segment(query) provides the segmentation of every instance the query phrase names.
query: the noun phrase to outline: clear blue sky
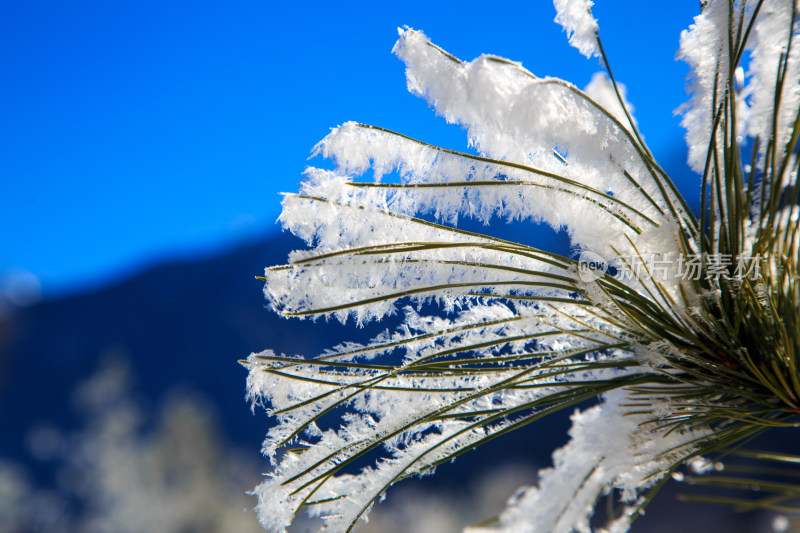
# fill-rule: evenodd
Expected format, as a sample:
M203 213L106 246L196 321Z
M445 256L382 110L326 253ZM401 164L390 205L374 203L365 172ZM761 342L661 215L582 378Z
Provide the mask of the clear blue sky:
M429 141L460 149L466 146L463 132L435 117L424 102L406 93L402 63L390 54L399 24L423 29L435 42L465 60L486 51L521 61L536 74L558 76L583 86L600 65L568 47L549 0L439 3L424 1L340 3L241 1L234 2L141 0L135 2L6 0L0 13L0 278L25 270L40 278L45 295L59 295L106 283L167 257L208 252L272 230L279 211L279 191L294 191L311 148L332 127L350 119L380 125ZM680 31L690 24L699 4L691 1L653 8L649 2L597 0L595 12L616 77L626 84L641 128L657 156L666 157L680 148L683 133L672 111L684 101L685 65L674 60Z

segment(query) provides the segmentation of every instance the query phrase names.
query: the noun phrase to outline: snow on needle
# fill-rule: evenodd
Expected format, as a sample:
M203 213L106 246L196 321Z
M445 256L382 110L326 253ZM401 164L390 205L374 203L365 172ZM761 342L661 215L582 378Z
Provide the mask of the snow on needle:
M336 171L308 168L299 192L283 199L282 225L309 243L310 249L292 252L287 265L265 269L265 294L273 309L286 316L352 319L359 324L402 311L403 323L364 344L346 343L310 359L277 355L268 350L247 359L249 397L278 418L263 444L275 467L256 490L260 522L268 531L283 532L302 508L322 517L327 531L350 531L394 482L425 473L471 449L554 412L600 397L602 402L574 413L569 443L554 453L553 467L540 472L539 486L519 492L500 516L469 531L588 531L595 504L602 495L618 495L622 503L602 530L625 532L666 479L685 479L678 469L704 456L738 452L738 445L772 427L794 426L800 407L800 282L798 278L800 94L797 6L793 0L708 2L682 37L679 56L691 66L690 99L683 113L690 165L702 177L701 213L695 214L642 140L624 90L610 70L589 1L555 0L558 17L573 47L602 60L608 74L595 77L584 92L566 81L535 76L518 63L487 54L467 63L431 43L423 32L403 28L393 52L405 63L409 90L427 100L445 120L463 125L480 156L443 149L379 127L349 122L337 127L315 147L315 154L335 161ZM490 235L457 228L458 217L539 222L566 229L580 259L565 257ZM779 483L760 483L776 492L762 504L785 511L798 492ZM343 471L347 465L376 451L381 457L355 474ZM333 429L317 423L338 408L346 413ZM750 458L791 463L793 457L758 452ZM381 183L382 175L397 173L400 183Z

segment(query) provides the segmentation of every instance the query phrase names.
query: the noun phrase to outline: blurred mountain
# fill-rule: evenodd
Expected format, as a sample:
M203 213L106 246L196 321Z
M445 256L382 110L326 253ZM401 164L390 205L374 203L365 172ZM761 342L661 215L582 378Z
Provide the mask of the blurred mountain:
M130 360L138 391L143 402L156 402L160 396L176 386L188 386L202 393L220 410L223 429L236 441L249 441L257 450L266 426L262 412L256 422L244 400L246 371L236 362L252 352L269 348L292 353L313 353L321 349L338 328L333 324L296 321L291 323L265 309L261 282L255 279L266 266L283 261L291 248L298 244L292 237L283 235L240 246L218 256L167 262L109 287L18 309L0 325L0 418L0 454L16 456L22 452L19 438L33 421L71 419L70 394L76 384L91 374L101 358L111 353Z

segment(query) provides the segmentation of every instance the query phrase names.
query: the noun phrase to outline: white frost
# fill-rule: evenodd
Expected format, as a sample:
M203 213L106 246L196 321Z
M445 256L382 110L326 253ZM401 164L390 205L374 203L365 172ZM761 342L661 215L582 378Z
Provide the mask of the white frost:
M606 395L602 404L572 415L571 442L553 454L554 467L540 472L539 487L524 489L510 501L497 526L482 531L508 533L528 531L546 531L551 533L590 532L589 522L597 498L613 488L622 491L622 500L628 504L622 515L612 526L611 531L626 531L640 495L643 491L657 482L673 465L678 464L692 452L694 441L706 435L702 432L651 433L647 416L627 414L623 405L627 399L625 391L616 390Z
M694 23L689 29L682 32L678 57L688 63L691 69L690 76L691 100L683 110L682 126L686 129L686 141L689 152L688 159L690 167L701 174L706 164L715 114L724 97L726 83L729 76L728 23L728 2L724 0L710 0L705 6L701 14L694 18Z
M623 533L644 500L642 492L692 455L708 435L705 430L657 423L676 418L677 407L661 396L631 398L620 386L678 372L673 364L686 356L682 332L695 331L700 295L677 274L678 254L697 252L697 224L682 198L637 136L623 85L617 94L608 78L598 74L583 91L562 80L537 77L516 62L487 54L466 63L432 44L422 32L403 29L393 51L405 64L409 91L426 99L446 121L462 125L478 155L438 148L382 128L349 122L333 129L315 148L314 154L334 161L335 170L308 168L298 194L285 196L280 222L310 247L290 254L289 264L266 269L265 293L273 309L286 316L354 319L357 325L402 311L403 323L363 344L345 343L310 359L289 358L266 351L248 358L250 400L266 405L280 423L268 431L263 450L276 467L257 489L261 523L271 531L282 533L302 507L323 518L330 531L349 531L394 482L410 475L421 475L490 438L512 429L591 383L606 386L602 404L574 414L570 442L554 454L554 467L541 472L539 487L522 490L510 503L494 531L585 532L598 497L618 489L626 506L606 533ZM681 55L692 67L692 95L683 117L692 169L703 170L711 141L715 110L726 97L731 52L728 48L729 3L711 0L681 39ZM567 231L574 247L613 265L617 277L582 278L576 261L457 226L465 217L492 225L500 220L542 222ZM770 68L785 36L770 38L787 14L769 5L766 20L754 30L757 39L740 119L755 131L764 131L766 103L746 92L774 75ZM590 1L555 0L558 18L573 44L587 56L600 55ZM791 78L780 113L788 117L800 98L792 56L787 71ZM358 472L341 470L350 460L378 456ZM338 426L326 427L325 416L335 409L344 412ZM741 8L732 15L735 25L751 16ZM781 212L779 222L797 219L793 210ZM787 136L784 119L779 119L778 136Z
M570 44L588 58L601 56L597 40L598 23L591 13L592 0L554 0L554 5L557 11L555 21L563 27L567 34Z
M633 116L635 109L633 105L627 100L627 90L624 84L617 82L617 87L625 107L623 108L615 91L614 86L607 74L603 72L596 72L592 77L589 83L584 89L584 92L597 103L608 111L622 124L631 132L637 124ZM632 128L625 111L625 109L633 120L633 126Z
M797 22L791 24L792 8L799 9L794 0L778 0L764 3L753 26L753 30L747 44L747 49L750 53L750 60L746 80L741 96L747 103L745 114L746 131L751 136L761 138L761 156L766 142L774 135L781 152L777 156L779 162L787 156L786 146L794 125L794 120L800 101L800 53L797 48L800 44L800 27ZM776 81L782 58L789 52L789 56L785 66L783 87L776 107ZM791 40L792 45L790 53L787 46ZM778 131L773 131L776 124Z

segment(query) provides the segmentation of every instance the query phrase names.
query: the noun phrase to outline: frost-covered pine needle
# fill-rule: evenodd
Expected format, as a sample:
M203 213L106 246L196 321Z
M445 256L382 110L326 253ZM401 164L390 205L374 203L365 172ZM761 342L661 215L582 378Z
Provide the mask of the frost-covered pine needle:
M284 198L281 223L308 243L309 249L291 253L288 264L266 269L264 291L273 309L286 317L329 317L361 324L401 311L403 323L364 344L346 343L309 359L263 352L247 358L249 397L277 418L263 445L274 466L258 489L260 523L270 531L283 532L302 508L323 518L328 531L350 531L397 480L432 472L438 464L551 413L600 397L601 403L574 413L569 443L554 454L554 468L541 472L539 486L521 491L486 531L587 531L598 498L613 491L624 503L604 529L622 533L678 467L705 454L726 453L768 428L793 426L800 409L800 354L797 147L800 132L797 6L792 2L708 2L681 40L680 55L692 66L691 98L684 112L690 163L702 176L702 212L694 213L643 142L623 87L609 73L596 76L584 92L564 80L535 76L516 62L487 54L467 63L431 43L422 31L403 30L393 52L406 64L409 91L426 99L447 121L462 124L479 155L444 149L377 126L351 123L337 127L315 147L315 154L334 161L336 170L308 168L299 193ZM504 219L546 223L567 231L580 258L569 258L492 236L491 226ZM558 17L574 46L608 65L588 3L555 1ZM486 234L461 230L457 224L464 216L488 223ZM370 457L374 462L355 472L350 464Z
M597 41L598 24L591 12L592 0L554 0L554 4L557 11L555 21L561 25L567 33L570 44L580 51L586 58L601 56Z

